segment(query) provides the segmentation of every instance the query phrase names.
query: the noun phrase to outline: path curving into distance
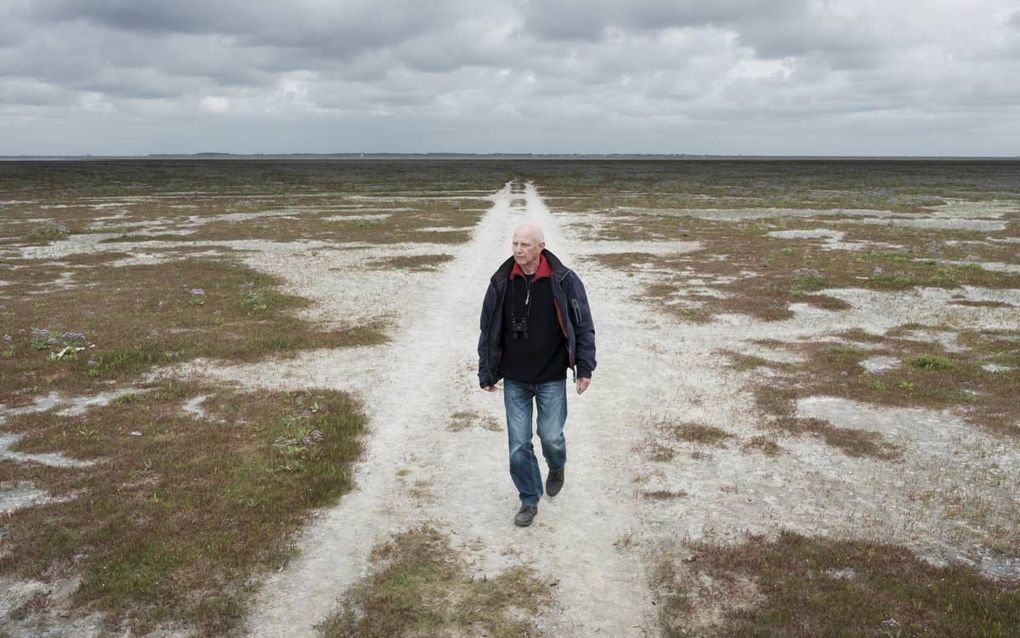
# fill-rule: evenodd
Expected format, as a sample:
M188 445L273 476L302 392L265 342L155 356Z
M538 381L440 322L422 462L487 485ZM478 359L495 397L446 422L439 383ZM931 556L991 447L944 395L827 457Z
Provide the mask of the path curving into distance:
M632 446L612 416L620 397L608 391L621 381L611 365L596 371L591 389L581 398L569 388L567 485L558 497L542 499L535 524L525 529L514 528L511 521L519 503L509 475L501 390L493 395L479 389L476 378L478 315L489 276L509 254L512 229L525 218L539 222L545 230L547 247L573 267L571 245L533 186L511 182L491 197L493 204L476 226L471 239L409 299L411 320L386 348L385 369L371 369L374 381L362 396L371 422L364 457L355 467L356 489L313 519L298 540L298 554L283 571L267 576L254 602L248 625L251 637L316 636L314 626L334 611L343 592L368 572L370 550L377 543L424 521L450 535L455 549L468 558L475 576L493 575L515 565L526 564L552 584L553 608L535 620L543 632L563 636L645 636L651 632L651 598L640 555L620 550L620 542L638 522L631 483L625 468ZM600 325L600 304L616 306L589 285L600 353L614 336L614 321ZM471 414L472 427L450 428L454 413ZM482 427L476 423L499 424L499 429Z

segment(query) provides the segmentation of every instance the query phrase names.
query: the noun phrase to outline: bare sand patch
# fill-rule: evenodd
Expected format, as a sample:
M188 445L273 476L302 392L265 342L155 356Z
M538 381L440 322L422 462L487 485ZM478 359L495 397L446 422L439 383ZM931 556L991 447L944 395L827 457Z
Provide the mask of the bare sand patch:
M868 372L874 374L880 374L897 367L903 362L897 357L880 355L867 358L861 362L861 366Z
M20 508L34 506L47 502L51 499L47 492L35 488L32 482L20 482L14 485L0 484L0 514L5 514Z
M765 234L771 237L791 239L822 239L841 240L845 234L844 232L826 228L819 228L815 229L771 231Z
M937 260L941 263L949 265L962 266L976 266L993 272L1016 273L1020 273L1020 264L1005 263L999 262L990 262L979 260Z
M348 222L355 221L359 222L366 221L370 222L377 221L382 221L388 219L392 214L390 211L385 213L371 213L348 215L336 215L321 218L321 221L334 222ZM407 211L414 209L395 209L396 210Z
M845 220L850 223L872 224L931 230L951 230L984 231L989 232L1006 230L1007 222L977 219L933 218L903 218L895 217L882 219L869 218Z

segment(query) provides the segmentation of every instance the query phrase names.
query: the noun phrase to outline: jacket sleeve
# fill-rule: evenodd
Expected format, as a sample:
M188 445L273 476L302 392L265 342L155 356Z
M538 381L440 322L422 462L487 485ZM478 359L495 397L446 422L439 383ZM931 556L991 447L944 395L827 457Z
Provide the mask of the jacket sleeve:
M477 349L479 358L478 373L480 387L484 388L494 385L491 362L489 361L488 330L492 316L495 311L497 293L494 285L490 282L483 301L479 324L480 332Z
M574 326L575 336L575 347L576 373L578 378L591 378L592 374L596 367L595 329L585 289L580 279L575 273L571 272L568 278L569 284L567 292L570 318Z

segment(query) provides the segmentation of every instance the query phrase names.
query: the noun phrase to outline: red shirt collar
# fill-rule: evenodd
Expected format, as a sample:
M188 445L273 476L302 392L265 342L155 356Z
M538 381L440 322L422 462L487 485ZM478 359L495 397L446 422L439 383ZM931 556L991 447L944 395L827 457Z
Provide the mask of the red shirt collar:
M539 266L534 276L535 280L543 278L547 278L551 277L551 269L544 254L540 254L540 261ZM515 262L509 276L511 280L517 277L525 277L525 274L517 262Z

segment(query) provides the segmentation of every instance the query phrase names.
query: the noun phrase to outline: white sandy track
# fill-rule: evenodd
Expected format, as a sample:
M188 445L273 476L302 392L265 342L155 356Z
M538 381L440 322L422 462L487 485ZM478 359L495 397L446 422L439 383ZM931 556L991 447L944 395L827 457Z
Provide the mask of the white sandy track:
M545 226L548 246L570 265L571 251L537 192L529 184L522 195L509 184L493 197L494 205L480 221L470 242L456 251L453 258L407 300L409 316L383 356L371 360L385 362L385 368L361 369L375 383L361 386L371 425L364 459L356 466L356 488L333 508L319 513L298 541L298 554L284 570L265 579L248 622L251 636L315 636L314 626L335 609L338 597L367 572L372 545L422 521L440 525L471 563L476 575L491 575L517 564L529 565L550 582L554 608L535 620L551 636L641 636L651 633L650 595L640 558L614 546L634 525L633 490L625 466L631 443L619 436L619 424L614 416L613 376L596 373L591 390L581 398L572 393L567 429L569 459L566 488L556 499L543 499L534 526L517 530L510 521L519 503L508 473L505 433L474 427L458 432L448 428L453 412L474 412L480 421L503 422L502 395L480 391L476 375L477 316L489 275L509 253L511 229L526 216ZM353 371L335 370L337 377L349 377ZM602 301L590 290L596 311ZM524 198L524 209L513 206Z

